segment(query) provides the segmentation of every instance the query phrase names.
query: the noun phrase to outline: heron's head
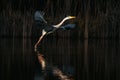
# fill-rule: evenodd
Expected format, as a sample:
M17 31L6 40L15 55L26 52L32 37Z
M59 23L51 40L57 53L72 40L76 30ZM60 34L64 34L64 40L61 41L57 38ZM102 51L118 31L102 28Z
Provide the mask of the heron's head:
M70 19L77 18L75 16L67 16L66 19Z

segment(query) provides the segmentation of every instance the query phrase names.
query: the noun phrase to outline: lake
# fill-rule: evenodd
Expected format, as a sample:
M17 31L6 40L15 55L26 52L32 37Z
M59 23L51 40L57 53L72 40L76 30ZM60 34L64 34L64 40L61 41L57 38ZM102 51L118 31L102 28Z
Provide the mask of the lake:
M39 60L39 56L37 55L39 54L34 51L34 47L35 41L32 41L35 39L31 39L23 38L24 39L18 38L1 38L0 41L0 80L120 80L120 40L108 39L95 39L87 40L63 38L45 38L41 43L39 46L38 50L40 55L42 55L40 59L44 59L42 60L45 61L45 67L43 70Z

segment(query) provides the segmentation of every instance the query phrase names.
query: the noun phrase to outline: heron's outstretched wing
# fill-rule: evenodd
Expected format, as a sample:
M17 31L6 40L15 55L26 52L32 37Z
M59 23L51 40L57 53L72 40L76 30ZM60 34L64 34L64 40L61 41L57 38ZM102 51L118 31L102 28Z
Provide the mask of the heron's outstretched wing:
M38 11L36 11L34 15L34 17L36 21L40 21L46 23L48 22L44 19L44 12Z
M75 28L75 24L66 24L68 25L61 26L60 29L67 30Z

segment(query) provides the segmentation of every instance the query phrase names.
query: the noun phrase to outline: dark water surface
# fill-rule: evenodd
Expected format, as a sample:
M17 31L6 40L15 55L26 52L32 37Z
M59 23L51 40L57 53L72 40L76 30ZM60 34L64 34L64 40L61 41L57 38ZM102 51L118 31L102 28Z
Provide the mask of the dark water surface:
M31 39L8 39L3 38L5 39L0 39L0 80L120 80L120 41L118 40L83 40L75 39L77 40L71 39L46 39L42 42L41 50L41 54L43 55L46 62L46 65L47 67L45 71L42 71L41 66L38 61L37 56L33 49L34 43L30 43L32 42ZM54 76L53 72L55 69L58 74L59 72L59 76ZM69 79L64 78L65 77L68 77L69 75ZM62 77L64 77L63 78L59 78Z

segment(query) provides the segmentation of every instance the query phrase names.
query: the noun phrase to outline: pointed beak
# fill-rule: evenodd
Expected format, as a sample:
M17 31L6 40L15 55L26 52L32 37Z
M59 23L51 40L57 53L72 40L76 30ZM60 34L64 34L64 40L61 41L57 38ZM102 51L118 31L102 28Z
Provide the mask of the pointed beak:
M77 18L74 16L69 16L72 18Z

